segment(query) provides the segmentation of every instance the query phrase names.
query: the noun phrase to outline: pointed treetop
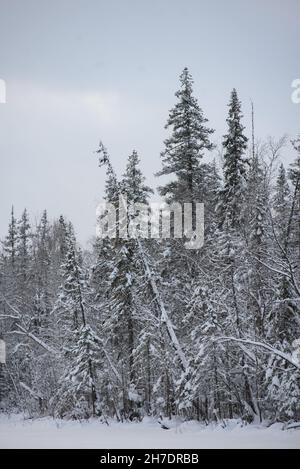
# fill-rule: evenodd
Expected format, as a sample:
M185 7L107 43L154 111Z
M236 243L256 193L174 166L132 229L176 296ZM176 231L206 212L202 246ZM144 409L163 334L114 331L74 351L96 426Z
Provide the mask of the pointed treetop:
M180 88L175 94L178 100L174 107L170 110L168 121L164 128L172 128L171 136L165 140L165 150L161 153L162 163L162 170L157 173L157 176L175 174L177 179L171 183L167 184L163 187L159 188L160 194L172 200L189 202L188 201L194 200L196 188L196 179L201 159L204 155L204 150L211 150L213 146L209 136L215 131L205 126L208 121L204 116L203 112L199 105L197 100L193 94L193 78L186 67L180 76Z
M150 195L153 191L150 187L145 185L145 179L139 166L140 164L140 160L137 151L133 150L132 154L128 158L126 168L121 185L122 185L122 190L126 193L128 202L139 203L146 203Z
M241 110L241 102L239 101L236 89L234 88L231 93L230 98L228 116L226 120L228 125L228 131L223 140L224 154L224 163L223 167L224 175L224 188L221 195L221 201L219 205L219 212L221 221L221 225L225 226L225 220L227 220L227 227L236 228L241 221L240 217L242 212L242 205L245 194L246 184L246 178L248 161L244 154L247 147L247 138L244 134L245 129L241 122L243 116Z
M187 67L186 66L183 70L183 71L180 76L181 87L184 87L186 91L192 92L192 86L194 82L192 76ZM176 97L178 93L179 92L176 92Z

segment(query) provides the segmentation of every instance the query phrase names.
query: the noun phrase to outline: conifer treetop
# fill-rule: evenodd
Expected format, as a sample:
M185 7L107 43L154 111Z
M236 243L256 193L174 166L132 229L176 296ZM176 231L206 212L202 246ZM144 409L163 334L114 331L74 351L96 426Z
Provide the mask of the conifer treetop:
M199 164L205 150L210 150L214 147L210 139L210 135L215 131L206 126L208 119L205 118L196 98L193 94L193 80L191 75L186 67L180 76L180 89L174 94L179 100L170 111L168 120L165 128L172 128L171 136L165 140L165 150L161 153L162 163L162 170L156 174L157 176L173 174L177 176L177 181L159 189L162 195L172 194L175 199L181 198L187 201L193 198L194 187L195 183L194 178L199 168Z

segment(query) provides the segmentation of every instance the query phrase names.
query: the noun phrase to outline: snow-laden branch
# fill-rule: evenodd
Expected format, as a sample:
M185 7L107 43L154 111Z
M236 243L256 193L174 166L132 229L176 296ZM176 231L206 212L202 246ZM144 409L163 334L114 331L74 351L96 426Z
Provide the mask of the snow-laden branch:
M269 270L280 275L290 278L290 273L288 272L283 271L271 266L268 264L264 262L260 259L253 255L252 254L253 259L254 259Z
M271 271L278 274L288 278L290 280L293 287L297 295L300 296L300 288L297 283L295 279L295 277L292 266L287 256L285 254L285 258L288 264L289 272L287 272L283 271L271 266L254 256L252 257L256 260L262 265Z
M29 393L34 399L38 400L43 399L41 395L40 395L36 392L34 391L28 386L24 383L20 381L19 383L21 387Z
M23 327L19 324L16 324L16 327L20 330L18 331L12 331L12 333L20 334L25 335L30 338L36 343L46 350L48 352L54 355L59 356L60 352L50 346L32 333L28 331ZM122 381L121 377L116 369L113 364L109 356L107 351L105 349L103 343L99 337L97 337L97 340L102 343L101 344L103 349L103 351L110 366L113 372L117 378L120 383L122 383ZM14 319L20 319L21 314L20 314L18 310L8 303L8 302L2 294L4 300L9 306L12 310L19 314L19 316L8 316Z
M289 278L290 281L295 290L296 294L300 297L300 287L297 282L294 271L292 263L288 255L288 245L289 231L290 227L287 228L286 239L283 247L279 240L275 229L273 217L270 208L269 210L269 214L272 226L272 230L274 239L281 253L283 258L287 265L288 272L282 271L262 262L260 259L255 258L256 260L269 269L269 270ZM292 215L294 209L292 206L289 222L290 223ZM296 195L297 189L295 193ZM294 199L293 204L294 206ZM298 180L297 183L298 185Z
M21 317L21 313L12 305L10 303L2 293L1 294L1 298L2 296L3 300L15 314L19 315L18 316L17 318L19 319Z
M112 362L110 357L107 351L104 346L103 340L94 333L94 336L98 343L99 344L100 344L104 354L114 374L121 385L123 384L122 379L120 375Z
M28 332L25 328L18 324L16 324L16 327L20 330L18 331L12 331L12 333L17 333L26 335L39 345L50 353L56 355L61 355L58 351L54 349L43 341L30 332ZM22 316L18 309L13 306L9 302L2 293L1 295L4 301L9 307L17 316L7 315L2 315L1 318L8 318L20 320Z
M56 350L50 346L40 339L30 332L26 331L23 327L18 324L16 324L16 327L26 335L43 348L50 353L56 355L60 355L60 353Z
M20 319L20 317L19 316L15 316L7 314L2 314L4 315L0 315L0 319Z
M223 336L225 337L219 337L215 339L218 341L231 341L256 347L261 348L268 351L269 352L280 357L289 363L297 369L300 370L300 363L295 362L291 356L279 350L268 344L261 342L249 339L242 339L234 337L230 337Z

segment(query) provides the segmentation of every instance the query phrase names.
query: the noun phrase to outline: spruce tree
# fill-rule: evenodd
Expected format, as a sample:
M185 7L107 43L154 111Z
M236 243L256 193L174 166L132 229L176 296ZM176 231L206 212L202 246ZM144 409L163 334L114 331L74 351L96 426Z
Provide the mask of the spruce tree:
M8 234L5 239L4 244L4 252L7 258L8 258L11 265L13 268L15 265L16 256L17 242L17 223L14 214L14 208L12 205L11 214L11 219L9 224L8 233Z
M4 240L3 245L3 251L1 257L1 265L3 270L0 282L3 291L8 299L12 299L18 295L19 291L17 283L17 253L18 233L17 222L14 213L14 208L12 205L10 222L8 228L8 233ZM3 304L3 310L5 310L5 306Z
M107 287L107 294L109 298L109 307L104 325L105 330L110 331L111 346L117 353L117 360L121 365L120 371L123 383L122 398L125 416L130 416L134 410L137 402L132 396L136 396L136 373L134 367L134 358L133 354L139 329L138 322L138 312L136 308L136 295L142 294L139 290L141 271L140 263L137 258L136 251L135 239L124 239L116 238L113 243L110 261L111 271L109 277L109 283ZM152 191L145 183L145 179L139 167L140 161L137 152L133 151L128 160L125 173L120 185L123 193L126 197L128 205L141 203L146 204ZM114 192L108 183L116 184L109 173L107 189L107 196Z
M149 186L145 185L145 179L139 166L140 164L140 160L137 152L134 150L128 158L126 169L125 173L124 173L121 186L127 197L128 203L140 203L147 204L150 194L154 192Z
M210 150L214 147L210 140L210 136L214 131L206 126L208 120L204 117L203 112L193 94L193 78L186 67L180 77L181 88L174 94L179 100L169 114L169 118L165 127L172 129L171 136L165 140L165 150L161 153L162 163L162 170L156 175L171 175L176 176L175 180L159 188L160 194L169 200L183 202L195 202L196 178L199 170L199 166L205 150Z
M224 187L220 195L220 199L219 211L222 225L234 229L238 227L241 221L241 215L245 191L247 167L248 161L244 154L247 147L247 138L244 134L244 128L241 122L242 117L241 106L241 102L239 101L236 89L233 89L229 104L229 112L227 120L228 128L228 132L224 137L223 143L224 151L224 163L223 167L224 175Z
M34 263L35 290L34 303L34 322L37 333L48 334L47 330L49 325L51 305L51 295L49 281L50 280L51 254L50 228L47 216L47 211L44 210L40 221L37 227L36 235L33 237Z
M61 415L66 414L77 418L82 412L85 416L96 415L97 408L96 375L97 353L98 347L96 337L93 331L87 321L87 309L84 295L87 288L86 279L78 260L78 252L76 252L75 237L73 230L69 227L66 234L66 259L62 266L63 276L63 282L57 304L57 308L61 329L62 345L65 350L66 362L67 366L64 374L61 380L59 390L57 394L56 411Z
M30 253L32 236L30 231L31 227L30 226L28 214L26 208L22 214L21 218L18 222L18 237L17 250L19 269L19 274L25 282L28 276L28 271L30 259Z
M285 169L283 164L280 164L279 170L276 182L274 198L273 197L274 218L274 222L275 228L280 240L281 244L284 245L286 238L286 233L291 206L291 193L288 182Z

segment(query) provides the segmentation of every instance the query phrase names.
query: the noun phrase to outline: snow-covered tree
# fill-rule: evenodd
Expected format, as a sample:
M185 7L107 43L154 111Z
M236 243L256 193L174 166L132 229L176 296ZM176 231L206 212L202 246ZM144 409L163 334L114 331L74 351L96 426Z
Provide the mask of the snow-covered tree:
M4 252L6 256L7 256L12 267L14 267L16 258L17 240L17 223L14 214L14 208L12 205L11 214L11 219L9 224L8 233L8 234L5 239L4 244Z
M246 177L248 164L245 154L248 139L244 134L245 129L241 122L242 117L241 106L241 102L239 101L236 89L233 89L229 104L229 112L227 120L228 128L228 132L224 137L223 145L224 149L224 187L221 193L221 198L219 207L219 211L223 226L225 224L232 228L237 228L241 221L241 215L246 186Z
M147 203L150 195L154 192L149 186L145 185L145 179L140 168L140 160L137 151L134 150L128 158L128 160L125 173L124 173L121 185L123 190L127 197L128 204L135 203Z
M288 224L288 218L290 213L291 205L291 193L286 174L286 171L283 164L280 164L279 170L277 178L273 203L274 212L274 220L275 228L278 234L279 239L282 244L285 243L286 237L286 232Z
M166 127L172 130L171 136L165 140L165 150L161 153L162 161L162 170L156 175L175 175L175 180L159 188L160 194L173 201L188 202L195 201L195 197L197 189L195 180L198 174L200 162L204 154L205 150L211 150L213 145L209 137L214 131L206 126L208 121L204 116L202 111L193 93L193 80L189 70L185 68L180 77L180 89L174 94L179 100L170 112Z
M31 227L30 226L28 214L26 208L22 214L21 218L18 222L18 237L17 250L19 269L19 274L23 279L25 281L28 275L28 271L30 259L30 255L31 243L32 236L30 231Z
M81 268L76 250L74 234L70 227L66 233L66 259L62 266L63 280L56 308L61 329L62 347L65 351L66 361L66 370L60 382L59 390L56 394L55 411L60 415L68 415L74 417L96 415L96 403L97 399L96 384L96 369L98 348L94 333L87 322L87 308L84 295L87 287L85 275Z

